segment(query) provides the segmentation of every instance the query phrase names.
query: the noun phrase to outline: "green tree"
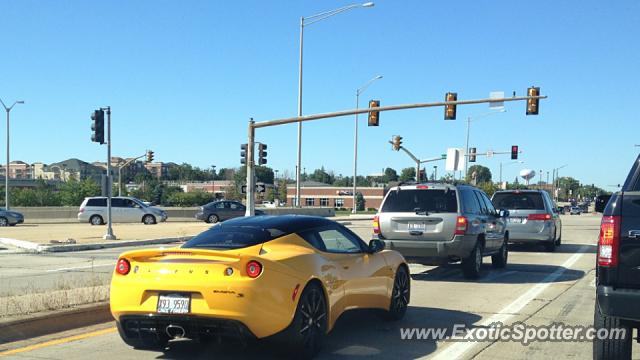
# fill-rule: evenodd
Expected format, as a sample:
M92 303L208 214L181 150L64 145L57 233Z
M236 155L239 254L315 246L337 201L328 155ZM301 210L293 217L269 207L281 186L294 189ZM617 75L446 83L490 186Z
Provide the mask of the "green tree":
M410 167L402 169L401 174L399 178L400 181L404 181L415 180L416 178L416 171L414 167Z
M332 184L335 180L335 176L334 176L326 171L325 171L324 167L319 168L321 169L316 169L309 177L310 180L319 182L327 184Z
M365 210L366 202L363 195L359 192L356 195L356 210L359 211L363 211Z
M387 183L394 181L398 181L399 177L397 173L394 169L387 167L384 171L384 175L383 180L386 184Z
M480 165L474 165L469 167L467 172L466 181L473 184L472 177L475 172L476 175L476 184L480 184L492 181L492 175L490 169L484 166Z

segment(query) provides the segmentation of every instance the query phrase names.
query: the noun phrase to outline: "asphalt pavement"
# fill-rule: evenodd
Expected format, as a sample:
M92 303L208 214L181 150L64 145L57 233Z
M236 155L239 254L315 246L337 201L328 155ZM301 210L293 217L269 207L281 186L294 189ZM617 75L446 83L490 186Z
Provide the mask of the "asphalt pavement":
M563 216L563 244L555 253L548 253L538 246L511 246L509 264L505 269L495 270L485 263L483 276L477 281L467 280L462 277L459 265L432 267L411 265L412 290L410 307L404 319L394 323L385 322L373 311L353 311L342 316L326 340L319 359L336 359L365 357L379 359L409 359L422 358L447 359L530 359L567 358L583 359L591 357L591 341L561 342L534 342L525 346L519 342L487 341L401 340L401 329L421 328L434 329L442 328L451 333L457 324L478 328L499 321L506 325L518 322L531 325L548 325L559 322L571 326L588 326L592 325L595 294L594 279L595 254L600 217L592 215L578 216ZM93 359L133 358L140 359L202 359L214 357L221 359L279 358L281 346L271 341L263 341L244 347L237 344L216 344L202 345L187 341L174 342L167 353L132 350L122 342L111 323L16 343L0 345L0 356L4 349L14 351L6 356L17 359L86 359L89 353ZM29 258L41 260L40 273L65 267L84 266L91 258L97 264L106 267L99 271L106 279L116 256L123 248L50 256L36 256ZM7 260L14 266L20 255L4 255L1 271L3 285L8 273ZM361 236L369 236L370 224L364 222L350 225ZM67 275L82 273L84 269L60 270ZM635 357L640 356L638 345L634 344ZM52 275L41 275L43 279Z

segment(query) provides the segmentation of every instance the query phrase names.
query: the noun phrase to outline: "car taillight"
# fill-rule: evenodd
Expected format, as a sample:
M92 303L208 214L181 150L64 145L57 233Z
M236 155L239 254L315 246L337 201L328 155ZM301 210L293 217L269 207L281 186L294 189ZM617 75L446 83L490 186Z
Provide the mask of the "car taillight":
M116 268L116 272L121 275L126 275L130 272L131 266L130 268L130 263L127 259L121 258L117 261Z
M602 216L598 247L598 266L618 266L618 255L620 236L620 223L621 219L620 216Z
M428 189L430 188L426 185L420 185L416 186L416 189Z
M380 234L380 227L379 220L379 216L375 215L373 221L373 230L374 234Z
M468 221L466 217L462 216L458 216L456 222L455 233L453 234L458 235L464 235L466 232L468 224Z
M81 213L84 213L85 209L85 207L84 209L83 207L79 209L80 214Z
M258 262L254 260L247 262L246 269L247 275L252 278L256 278L257 277L261 274L262 270L262 265Z
M533 221L544 221L549 220L552 218L551 214L547 214L529 214L527 218L528 220Z

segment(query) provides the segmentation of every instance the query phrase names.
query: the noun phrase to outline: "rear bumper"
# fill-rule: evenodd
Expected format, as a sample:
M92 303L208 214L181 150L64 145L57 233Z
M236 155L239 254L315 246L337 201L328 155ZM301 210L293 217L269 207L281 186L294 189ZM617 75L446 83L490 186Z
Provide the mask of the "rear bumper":
M615 289L610 286L606 286L598 285L596 293L596 300L603 315L636 321L640 321L640 298L640 290L636 289Z
M519 226L507 225L507 230L509 233L509 241L514 242L523 243L530 242L551 241L553 238L553 227L550 223L546 223L540 228L528 228L525 226Z
M205 220L206 218L206 217L205 213L201 212L197 212L195 215L195 218L198 220Z
M164 338L169 339L170 337L166 330L169 325L178 326L184 329L184 337L197 340L203 337L209 337L228 338L246 340L251 340L257 337L242 323L238 321L226 319L208 317L192 316L183 316L148 314L149 315L125 316L121 317L119 321L116 321L117 327L121 337L129 345L135 346L142 342L149 342Z
M469 256L474 247L477 236L473 235L456 235L452 240L444 241L399 240L387 239L382 239L385 243L387 249L398 251L408 260L426 264L438 264L445 263L451 260L456 261Z

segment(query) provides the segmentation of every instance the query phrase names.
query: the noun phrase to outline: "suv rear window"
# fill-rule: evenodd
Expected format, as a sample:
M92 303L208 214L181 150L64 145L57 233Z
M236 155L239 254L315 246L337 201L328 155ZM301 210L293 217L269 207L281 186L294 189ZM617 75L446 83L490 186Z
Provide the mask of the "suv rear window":
M285 232L276 228L269 228L265 229L257 227L245 226L232 226L218 225L196 236L184 244L181 248L196 248L213 249L228 250L248 247L264 243L284 235Z
M405 190L391 190L388 194L386 199L382 207L381 212L415 212L417 208L421 211L434 212L457 212L458 208L456 192L452 190L418 189L407 189Z
M541 193L514 193L496 193L492 200L494 206L498 209L525 210L545 210L544 203Z
M105 207L107 206L107 199L105 198L94 198L88 200L86 206Z

